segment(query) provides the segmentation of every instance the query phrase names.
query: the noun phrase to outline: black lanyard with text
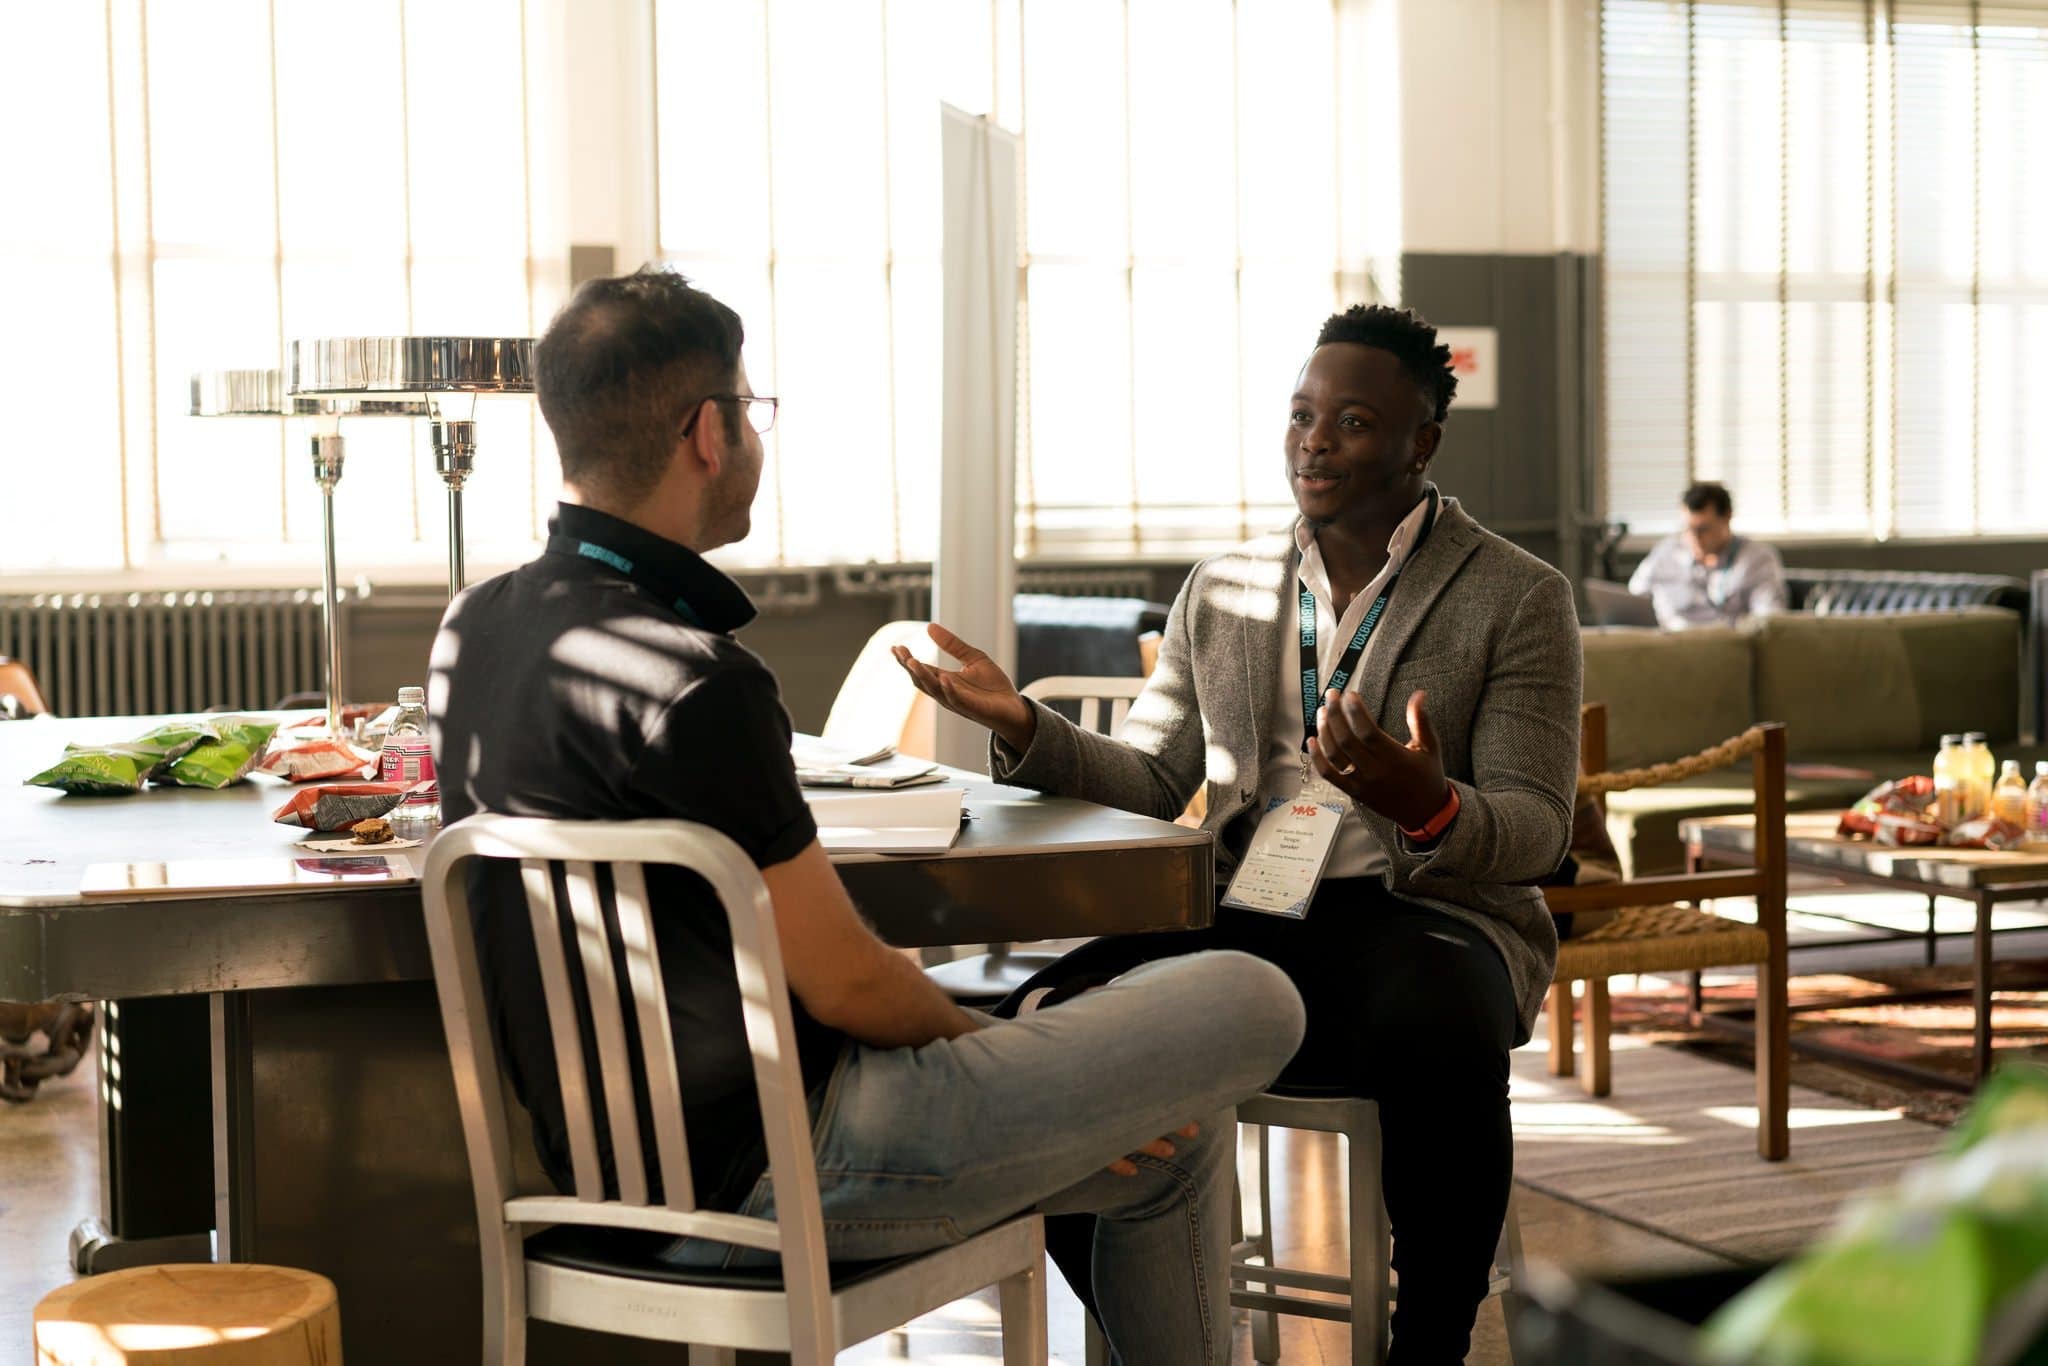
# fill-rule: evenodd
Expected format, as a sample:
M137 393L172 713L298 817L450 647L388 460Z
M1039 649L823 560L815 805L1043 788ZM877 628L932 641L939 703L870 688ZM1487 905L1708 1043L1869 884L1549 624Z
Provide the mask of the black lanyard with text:
M1316 603L1312 591L1298 577L1301 675L1304 731L1303 750L1317 733L1316 715L1321 693L1332 689L1342 693L1358 666L1405 567L1431 531L1438 511L1439 496L1433 486L1428 493L1429 508L1419 534L1404 558L1402 567L1393 574L1366 612L1325 685L1318 689Z
M650 592L689 624L701 629L703 624L697 613L667 578L647 571L630 558L602 544L566 534L557 533L549 537L546 548L549 553L581 557L606 565Z

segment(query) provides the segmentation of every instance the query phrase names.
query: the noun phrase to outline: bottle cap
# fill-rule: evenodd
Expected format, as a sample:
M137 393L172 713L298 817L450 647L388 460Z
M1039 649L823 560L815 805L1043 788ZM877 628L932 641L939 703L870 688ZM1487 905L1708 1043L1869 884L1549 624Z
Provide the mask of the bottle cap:
M419 706L424 707L425 701L424 688L417 686L400 687L398 694L398 703L401 707L412 706Z
M1987 739L1987 732L1966 732L1963 737L1964 744L1984 744Z
M1940 736L1940 745L1945 747L1964 744L1965 737L1959 733L1951 733Z

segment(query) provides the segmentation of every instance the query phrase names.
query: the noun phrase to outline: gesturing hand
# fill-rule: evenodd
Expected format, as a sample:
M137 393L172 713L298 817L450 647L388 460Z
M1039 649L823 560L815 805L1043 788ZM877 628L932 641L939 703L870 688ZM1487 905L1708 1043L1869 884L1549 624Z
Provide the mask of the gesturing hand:
M1108 1164L1107 1171L1122 1176L1136 1176L1139 1170L1132 1157L1146 1155L1162 1159L1172 1159L1176 1151L1172 1138L1195 1138L1200 1132L1199 1124L1191 1123L1170 1134L1148 1142L1128 1157L1120 1158Z
M1014 750L1027 750L1035 733L1035 713L1029 702L1020 695L1004 671L983 651L965 642L936 622L928 627L928 634L941 650L962 664L960 670L941 670L916 659L905 646L895 646L892 653L920 691L947 709L992 730Z
M1339 790L1406 829L1421 829L1445 805L1448 785L1439 756L1438 745L1425 708L1427 694L1419 689L1410 696L1406 710L1411 739L1405 746L1382 730L1356 693L1328 691L1318 712L1317 737L1308 741L1314 770Z

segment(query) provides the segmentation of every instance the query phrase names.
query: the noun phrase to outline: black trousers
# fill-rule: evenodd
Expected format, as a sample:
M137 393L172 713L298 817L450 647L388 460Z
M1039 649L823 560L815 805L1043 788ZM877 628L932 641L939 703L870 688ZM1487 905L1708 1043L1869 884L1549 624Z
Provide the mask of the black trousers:
M1383 1195L1394 1237L1393 1263L1401 1286L1393 1322L1393 1360L1404 1365L1463 1361L1478 1308L1485 1296L1511 1183L1513 1148L1508 1106L1509 1053L1517 1030L1516 1002L1505 966L1490 942L1464 922L1389 895L1376 878L1326 881L1302 921L1223 909L1210 929L1097 939L1043 970L997 1012L1002 1015L1035 988L1104 981L1143 962L1209 949L1237 949L1264 958L1289 973L1308 1007L1305 1041L1280 1082L1344 1088L1379 1103L1383 1146ZM1065 1216L1048 1221L1048 1249L1092 1314L1089 1261L1093 1218Z

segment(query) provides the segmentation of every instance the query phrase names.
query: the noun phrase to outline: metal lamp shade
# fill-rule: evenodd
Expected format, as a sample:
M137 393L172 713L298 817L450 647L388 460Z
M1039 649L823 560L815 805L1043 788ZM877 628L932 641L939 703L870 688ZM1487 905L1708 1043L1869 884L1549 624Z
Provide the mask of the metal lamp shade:
M289 394L296 396L459 393L478 394L521 394L533 392L533 338L428 337L358 337L292 341L289 350Z
M189 415L201 417L297 416L374 417L422 418L431 415L431 405L427 399L352 399L294 395L287 392L282 370L272 369L236 369L196 372L190 378Z

